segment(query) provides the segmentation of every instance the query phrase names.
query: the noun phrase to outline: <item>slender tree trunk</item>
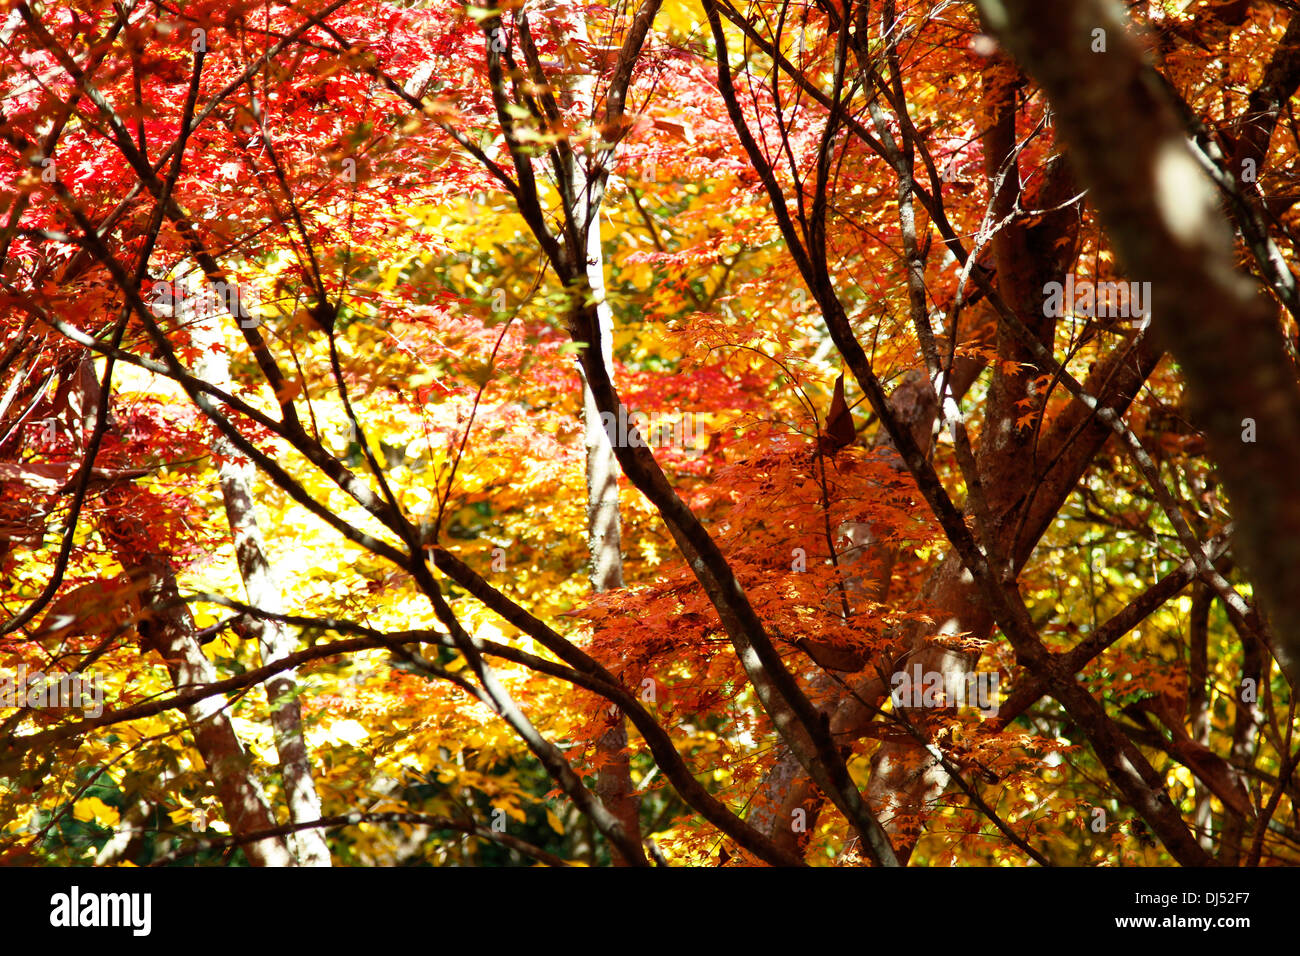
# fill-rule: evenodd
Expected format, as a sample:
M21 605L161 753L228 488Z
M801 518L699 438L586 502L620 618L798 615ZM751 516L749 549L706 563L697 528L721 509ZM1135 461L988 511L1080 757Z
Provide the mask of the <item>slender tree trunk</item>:
M162 555L136 553L128 542L138 540L141 529L130 527L131 519L123 518L125 508L108 508L101 528L119 562L127 569L142 575L147 584L140 597L148 611L138 627L145 645L161 654L177 691L217 681L217 673L198 643L194 621L188 606L180 601L174 570ZM197 748L212 778L228 825L236 836L276 827L277 823L226 710L225 697L216 694L184 708ZM296 865L284 839L278 836L243 844L243 851L251 865L284 867Z
M270 613L283 613L282 590L267 556L251 489L253 466L220 434L213 441L213 449L221 458L219 482L235 547L236 558L249 605ZM287 669L265 683L285 796L293 823L299 824L321 819L320 801L313 781L303 729L295 669ZM191 337L203 350L203 358L195 364L195 376L228 392L231 385L225 352L210 349L221 341L213 321L192 323ZM282 623L255 616L245 620L246 629L257 641L262 663L271 664L288 656L296 650L294 637ZM329 867L331 859L322 829L305 829L294 832L290 838L299 865Z
M623 586L619 492L619 469L610 438L617 439L617 423L606 429L584 373L583 378L584 434L586 453L587 529L590 560L589 579L593 592L600 593ZM602 350L601 360L612 381L613 377L612 335L612 313L606 298L599 200L580 155L576 154L569 168L576 200L570 214L579 234L585 241L584 259L587 282L595 299ZM612 727L597 741L597 795L633 839L640 843L639 801L632 785L626 725L622 712L614 711ZM595 113L595 77L587 71L581 75L575 91L578 101ZM617 847L610 846L615 866L630 865Z
M589 580L594 593L623 587L619 493L619 468L612 449L611 436L603 424L593 396L584 376L583 385L586 468L588 545L590 555ZM597 741L597 755L602 764L597 772L597 794L630 835L639 839L639 801L632 786L625 719L621 713L615 713L613 726ZM613 374L612 347L612 314L605 297L604 264L601 237L599 207L587 202L588 194L580 165L575 163L575 183L584 184L578 191L581 200L574 214L578 222L587 222L586 279L596 299L602 346L602 360L612 380ZM616 847L610 847L615 865L629 865Z
M1208 643L1209 617L1214 595L1208 585L1201 583L1194 588L1190 610L1187 715L1191 739L1202 747L1209 748L1211 719L1208 689ZM1210 831L1213 814L1211 801L1212 791L1203 781L1197 780L1193 821L1199 843L1207 852L1213 850L1214 840Z
M122 816L118 827L96 854L94 862L96 866L112 866L122 860L130 861L140 850L147 832L145 825L155 811L155 805L145 793L139 793ZM163 790L177 776L169 769L163 769L151 783L159 790Z
M1265 651L1251 634L1239 631L1242 647L1241 683L1237 686L1230 762L1243 785L1249 785L1246 769L1254 765L1257 735L1264 722L1264 715L1259 705L1257 695L1262 693L1261 680L1265 665ZM1224 803L1224 828L1219 844L1219 861L1226 865L1237 866L1241 861L1242 844L1246 831L1246 816ZM1279 781L1279 787L1286 784Z

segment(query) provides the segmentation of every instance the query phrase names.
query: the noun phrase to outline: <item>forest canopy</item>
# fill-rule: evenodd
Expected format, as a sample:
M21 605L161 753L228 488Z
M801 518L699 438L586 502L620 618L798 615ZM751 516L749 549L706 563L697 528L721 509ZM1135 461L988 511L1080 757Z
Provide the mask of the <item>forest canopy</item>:
M32 865L473 866L1274 866L1300 863L1300 589L1300 297L1294 264L1300 227L1300 7L1270 0L642 0L623 4L566 0L14 1L0 33L0 863Z

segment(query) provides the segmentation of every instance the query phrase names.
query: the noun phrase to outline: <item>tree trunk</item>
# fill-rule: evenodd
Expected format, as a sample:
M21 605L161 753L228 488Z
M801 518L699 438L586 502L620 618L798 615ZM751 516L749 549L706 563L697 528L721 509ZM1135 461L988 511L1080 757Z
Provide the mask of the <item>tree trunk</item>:
M236 558L249 605L270 613L283 613L282 590L266 554L251 489L253 466L219 433L213 441L213 449L221 458L219 480L228 521L234 539ZM320 801L313 780L303 731L295 669L287 669L265 683L285 796L293 823L300 824L321 819ZM220 344L219 332L213 321L200 321L190 325L192 340L202 348L202 358L195 363L195 376L227 392L232 390L226 353L209 347ZM296 651L294 638L283 623L254 615L244 620L247 630L256 638L263 665L272 664ZM322 829L303 829L289 836L299 865L329 867L331 859Z
M180 601L175 574L164 556L135 554L125 542L137 539L139 530L127 527L122 508L108 509L102 529L119 562L129 570L142 574L148 582L140 597L149 616L138 625L145 645L158 652L165 662L177 691L217 681L216 671L196 640L196 629L188 606ZM197 748L214 782L225 819L235 836L273 828L278 825L227 713L225 696L216 694L184 708ZM283 837L275 836L241 845L246 857L252 866L292 866L296 864Z
M218 676L197 641L197 631L190 609L180 599L174 570L165 555L141 552L140 542L151 540L152 534L142 518L130 517L131 507L113 507L111 499L122 491L120 487L105 492L110 506L104 510L100 531L122 567L147 583L140 596L146 612L138 625L144 647L157 651L166 663L175 689L214 682ZM235 836L274 828L277 823L242 745L225 710L225 698L218 694L183 708L199 752L212 777L227 822ZM242 845L246 857L253 866L292 866L296 863L283 838L274 836ZM85 359L75 387L83 393L79 407L89 425L99 401L107 400L98 394L98 381L86 371L90 358Z
M990 26L1041 84L1052 104L1056 130L1133 279L1152 282L1151 331L1170 349L1185 376L1192 418L1207 434L1237 520L1234 548L1259 593L1276 633L1274 652L1292 684L1300 683L1300 596L1291 580L1300 561L1300 498L1295 493L1295 476L1300 473L1300 391L1274 307L1254 282L1236 269L1232 237L1212 183L1191 152L1182 126L1158 77L1128 33L1121 6L1096 0L1058 0L1047 17L1035 0L979 0ZM1105 51L1093 52L1100 34Z
M589 579L594 594L623 587L619 490L619 470L610 439L618 440L617 423L607 430L583 373L584 438L586 451L587 531L590 560ZM587 281L595 298L601 341L601 360L609 377L613 380L612 313L606 298L599 204L580 154L575 154L569 169L577 201L569 213L580 237L585 239L584 261ZM639 802L631 781L626 724L621 712L614 711L612 727L597 741L597 795L633 839L640 843ZM579 102L595 110L594 77L587 71L578 82L576 92ZM631 864L617 848L611 845L611 856L616 867Z

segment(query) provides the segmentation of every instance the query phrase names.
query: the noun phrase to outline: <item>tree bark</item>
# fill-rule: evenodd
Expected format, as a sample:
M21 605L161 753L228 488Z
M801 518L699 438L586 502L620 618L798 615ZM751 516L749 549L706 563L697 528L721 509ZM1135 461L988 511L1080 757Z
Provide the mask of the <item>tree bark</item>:
M1295 476L1300 473L1300 391L1274 308L1256 283L1236 269L1232 236L1212 184L1190 151L1181 124L1159 80L1131 37L1120 6L1098 0L1057 0L1048 16L1034 0L979 0L990 27L1038 80L1052 103L1058 136L1071 149L1071 160L1132 278L1153 283L1152 332L1176 358L1186 381L1191 417L1205 432L1238 521L1236 552L1257 588L1276 634L1275 654L1292 684L1300 683L1300 597L1291 580L1300 560L1300 498L1295 495ZM1105 52L1093 52L1098 29L1105 40ZM1253 442L1244 432L1253 423Z
M163 556L137 554L125 543L136 538L138 531L127 527L120 508L110 509L102 527L119 562L128 569L143 574L148 583L140 596L149 616L138 625L145 644L163 658L177 690L213 682L218 678L196 639L196 629L188 606L180 601L174 570ZM236 836L274 828L277 823L226 710L226 700L221 694L201 700L184 708L198 751L211 775L227 822ZM284 839L276 835L242 845L250 865L285 867L296 865Z
M140 542L150 540L151 534L143 519L130 516L130 507L111 507L111 498L118 489L109 489L110 506L103 513L100 531L126 572L140 575L147 584L141 593L141 604L147 609L138 626L143 646L158 652L165 662L176 689L216 681L216 672L199 645L194 621L188 606L180 600L174 569L165 555L140 552ZM225 710L225 699L219 694L183 708L197 747L212 777L227 822L235 836L273 828L277 823L244 749ZM295 861L282 837L276 836L244 844L245 856L253 866L294 866ZM79 407L89 420L103 397L98 394L98 384L92 375L81 374L76 387L83 392Z
M583 383L584 439L586 452L587 534L590 559L589 581L594 594L623 587L618 464L613 451L611 436L605 426L580 362L578 367ZM585 240L584 267L588 285L595 300L602 362L609 378L613 381L612 312L606 297L600 216L602 191L590 174L581 155L571 152L569 166L575 201L568 214L580 240ZM611 727L597 741L596 752L598 763L596 789L598 796L631 837L640 842L639 800L632 785L626 723L622 712L613 711ZM575 97L593 116L596 106L594 75L586 71L576 85ZM610 846L614 866L627 866L629 862L617 847Z
M218 476L228 522L235 544L236 559L249 605L271 614L283 614L282 590L267 555L252 492L253 465L220 433L213 440L213 450L221 459ZM282 781L292 823L301 824L320 819L323 813L312 775L303 729L295 669L287 669L265 683ZM225 351L211 348L221 344L216 324L209 320L190 323L191 339L202 348L202 358L195 362L194 376L227 392L233 392ZM256 638L262 664L272 664L294 653L296 641L283 623L254 615L245 619L244 627ZM299 866L327 867L332 864L323 829L311 828L293 831L289 837Z

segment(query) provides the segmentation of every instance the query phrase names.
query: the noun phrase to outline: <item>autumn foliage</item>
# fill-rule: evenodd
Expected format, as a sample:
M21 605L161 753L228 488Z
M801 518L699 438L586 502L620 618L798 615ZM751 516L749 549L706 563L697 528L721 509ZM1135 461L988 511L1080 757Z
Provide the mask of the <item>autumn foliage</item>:
M1090 27L1075 38L1016 3L645 1L639 4L545 2L18 2L0 35L0 853L6 864L499 865L1290 865L1299 861L1296 610L1275 566L1300 546L1298 503L1280 491L1300 329L1293 268L1300 133L1287 103L1300 86L1300 16L1281 3L1131 3L1118 27L1081 0L1061 2ZM1096 142L1082 92L1097 75L1138 77L1162 113L1122 87L1093 111L1165 117L1174 138ZM1146 281L1152 290L1138 315L1076 299L1047 309L1046 288ZM1180 201L1143 214L1119 165L1131 161ZM1221 354L1217 321L1239 328L1251 354ZM1186 305L1213 303L1195 327Z

